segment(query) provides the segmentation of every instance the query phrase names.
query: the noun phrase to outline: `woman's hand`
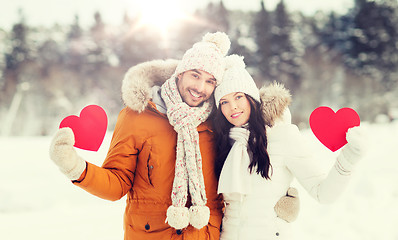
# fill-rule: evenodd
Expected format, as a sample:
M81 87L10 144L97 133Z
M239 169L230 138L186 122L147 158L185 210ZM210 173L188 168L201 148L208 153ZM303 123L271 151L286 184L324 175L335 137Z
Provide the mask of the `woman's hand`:
M288 222L292 222L296 220L297 219L300 208L300 200L298 194L298 190L295 188L290 187L287 192L286 196L281 197L279 201L275 205L274 209L278 217Z
M363 126L359 126L348 129L346 136L347 144L343 147L341 152L340 157L344 157L347 161L354 165L361 159L362 159L366 152L368 148L368 139L366 133L366 132Z

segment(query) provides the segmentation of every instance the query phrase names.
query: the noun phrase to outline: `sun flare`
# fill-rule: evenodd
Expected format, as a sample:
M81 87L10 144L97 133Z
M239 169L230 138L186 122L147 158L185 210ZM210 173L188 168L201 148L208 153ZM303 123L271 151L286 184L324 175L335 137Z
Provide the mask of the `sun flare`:
M163 30L167 28L174 22L184 18L184 13L179 7L175 0L145 0L141 1L138 1L137 4L141 15L140 22L143 25L149 25Z

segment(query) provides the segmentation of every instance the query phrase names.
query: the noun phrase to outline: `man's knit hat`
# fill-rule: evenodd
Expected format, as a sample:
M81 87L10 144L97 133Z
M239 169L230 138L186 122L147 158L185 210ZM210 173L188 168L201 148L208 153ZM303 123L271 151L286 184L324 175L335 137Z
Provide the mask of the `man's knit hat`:
M241 92L247 94L260 103L259 91L253 79L250 75L245 68L245 64L243 60L244 56L239 56L234 54L229 56L225 57L225 61L226 67L221 84L217 87L214 94L216 105L218 108L220 99L226 95L235 92Z
M208 33L203 37L202 41L195 43L192 48L188 49L185 53L182 59L177 66L174 76L189 70L196 69L204 71L214 76L217 81L217 85L220 84L224 71L225 67L224 61L231 44L229 37L225 33L221 32L217 32L215 33Z

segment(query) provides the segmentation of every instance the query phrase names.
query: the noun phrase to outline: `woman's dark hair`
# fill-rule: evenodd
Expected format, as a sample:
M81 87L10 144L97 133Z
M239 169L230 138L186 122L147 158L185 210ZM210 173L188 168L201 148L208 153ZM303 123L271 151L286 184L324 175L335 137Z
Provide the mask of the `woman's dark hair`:
M272 168L267 150L266 124L262 113L261 104L248 95L245 94L250 103L251 109L250 117L248 122L249 124L249 129L250 133L248 143L249 153L251 157L251 162L248 167L251 173L255 170L257 174L260 174L263 178L270 179L269 172ZM230 142L229 134L230 130L233 126L224 116L221 111L220 105L211 118L215 134L216 153L215 170L216 176L219 177L221 173L222 168L232 146Z

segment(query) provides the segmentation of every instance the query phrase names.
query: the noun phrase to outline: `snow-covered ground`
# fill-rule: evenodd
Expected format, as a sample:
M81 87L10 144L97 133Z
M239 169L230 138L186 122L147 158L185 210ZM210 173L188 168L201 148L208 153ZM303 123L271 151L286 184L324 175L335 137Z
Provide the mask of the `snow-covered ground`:
M48 148L52 137L12 137L8 138L0 138L0 240L22 240L29 239L52 240L91 240L110 240L123 239L123 231L122 222L125 202L125 198L115 202L100 199L87 193L69 182L58 170L48 157ZM299 217L294 224L297 239L308 240L373 240L377 239L388 240L398 240L398 230L396 226L398 219L398 147L398 122L391 123L367 125L369 134L370 146L367 157L360 162L353 176L353 180L341 198L332 205L321 205L314 200L295 181L294 184L299 190L301 201L301 209ZM332 153L320 144L309 130L303 130L304 134L325 166L331 166L333 159L338 153ZM79 154L94 164L101 165L107 151L112 133L108 133L98 153L78 150Z

